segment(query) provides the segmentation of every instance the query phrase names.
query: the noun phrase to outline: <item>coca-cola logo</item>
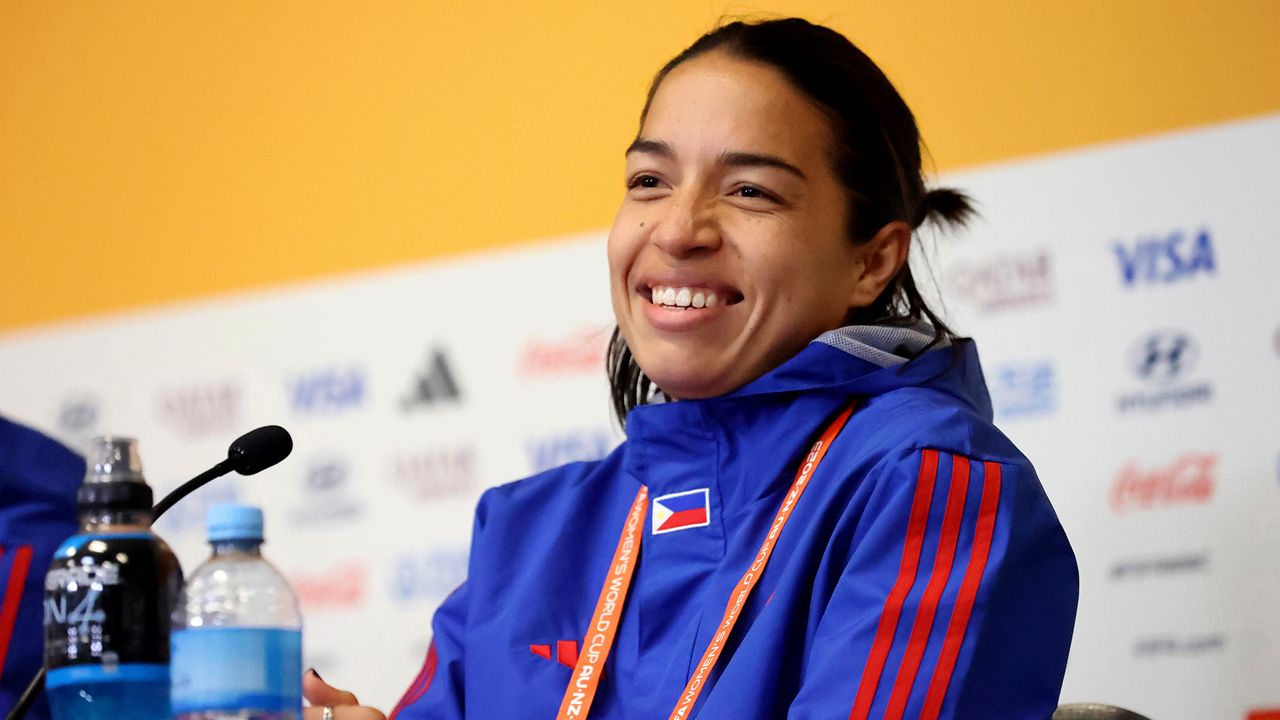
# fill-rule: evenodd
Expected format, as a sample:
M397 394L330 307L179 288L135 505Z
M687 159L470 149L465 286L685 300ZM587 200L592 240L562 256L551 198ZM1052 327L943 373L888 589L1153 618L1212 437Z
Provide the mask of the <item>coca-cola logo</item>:
M316 611L346 610L362 605L367 597L368 583L368 570L363 560L346 560L316 571L292 573L290 583L296 594L300 604L305 610Z
M524 377L542 377L558 375L579 374L603 372L605 365L605 355L609 340L609 331L605 328L596 326L579 328L565 337L550 340L532 339L525 342L517 362L517 373Z
M1168 465L1147 469L1140 467L1137 462L1131 461L1124 466L1117 475L1112 487L1111 504L1113 511L1119 514L1136 511L1151 510L1182 505L1204 504L1212 498L1216 482L1215 478L1218 455L1214 452L1186 452Z

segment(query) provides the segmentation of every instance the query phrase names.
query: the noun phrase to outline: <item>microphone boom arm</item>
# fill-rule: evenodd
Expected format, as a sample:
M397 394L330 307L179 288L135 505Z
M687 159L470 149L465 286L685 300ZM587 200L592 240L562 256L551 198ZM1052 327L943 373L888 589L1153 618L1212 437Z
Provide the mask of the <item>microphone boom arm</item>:
M231 460L227 458L216 465L184 483L170 492L153 507L152 514L153 522L159 518L176 503L200 487L217 478L227 474L233 470L234 466Z

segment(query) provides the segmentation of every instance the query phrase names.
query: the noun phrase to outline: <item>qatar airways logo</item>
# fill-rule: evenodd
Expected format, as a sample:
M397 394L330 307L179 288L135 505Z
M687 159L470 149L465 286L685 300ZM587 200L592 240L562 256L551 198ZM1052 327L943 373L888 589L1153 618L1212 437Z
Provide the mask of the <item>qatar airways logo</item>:
M1186 452L1169 464L1150 468L1143 468L1135 461L1131 461L1122 468L1113 482L1110 501L1113 511L1118 514L1208 503L1212 498L1216 483L1216 468L1219 455L1215 452Z
M316 612L347 610L363 605L367 598L369 572L364 560L341 560L319 570L290 573L289 582L304 610Z
M1002 255L979 261L958 263L948 271L948 284L952 294L957 300L971 304L984 313L1046 304L1054 298L1054 277L1051 259L1048 251L1042 249L1028 253Z
M610 335L608 328L588 326L578 329L561 338L547 339L533 339L526 341L520 352L517 362L517 375L527 378L541 378L566 375L602 373L605 367L605 357Z
M195 384L162 390L157 397L156 408L162 422L180 435L192 438L215 434L233 433L238 425L241 402L240 388L232 382L221 381Z
M466 495L472 492L478 485L477 472L477 457L475 448L469 445L437 448L402 454L393 459L393 483L404 492L420 500L427 500Z

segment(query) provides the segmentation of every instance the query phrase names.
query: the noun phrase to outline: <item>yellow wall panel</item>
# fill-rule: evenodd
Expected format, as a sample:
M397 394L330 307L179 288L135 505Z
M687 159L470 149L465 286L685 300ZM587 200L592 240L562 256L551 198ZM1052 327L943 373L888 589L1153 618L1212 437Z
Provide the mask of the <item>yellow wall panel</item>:
M575 0L521 7L499 2L26 2L3 0L0 14L0 330L77 316L479 250L607 226L621 191L621 151L633 133L644 90L656 67L722 16L766 10L758 4L662 1L628 5ZM826 22L848 34L884 66L917 112L938 168L947 169L1280 111L1280 3L1240 0L1222 2L1148 1L821 2L814 0L766 8Z

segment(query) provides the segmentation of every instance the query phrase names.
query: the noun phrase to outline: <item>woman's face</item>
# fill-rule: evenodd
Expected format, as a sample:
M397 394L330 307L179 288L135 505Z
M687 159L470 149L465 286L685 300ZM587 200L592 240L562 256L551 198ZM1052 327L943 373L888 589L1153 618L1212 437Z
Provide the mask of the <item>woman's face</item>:
M822 112L773 68L714 51L676 66L658 87L637 139L626 155L626 195L610 233L608 247L612 300L617 322L639 366L656 385L675 398L706 398L732 391L782 363L822 332L841 326L853 304L864 253L849 239L848 197L832 166L832 131Z

